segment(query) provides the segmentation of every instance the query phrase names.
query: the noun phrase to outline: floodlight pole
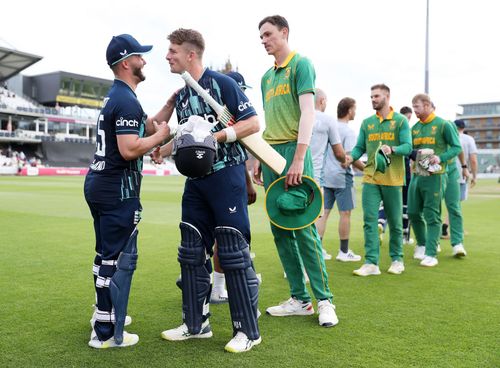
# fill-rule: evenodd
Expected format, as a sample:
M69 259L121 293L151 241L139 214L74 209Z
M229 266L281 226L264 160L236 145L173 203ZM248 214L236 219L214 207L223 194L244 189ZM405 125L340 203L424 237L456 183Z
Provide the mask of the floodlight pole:
M427 0L426 17L426 32L425 51L425 93L429 95L429 0Z

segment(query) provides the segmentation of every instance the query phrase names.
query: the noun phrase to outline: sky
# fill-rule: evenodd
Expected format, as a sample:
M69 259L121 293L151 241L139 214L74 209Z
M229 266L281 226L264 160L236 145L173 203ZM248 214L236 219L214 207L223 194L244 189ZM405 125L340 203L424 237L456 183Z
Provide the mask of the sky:
M112 36L124 33L132 34L140 43L153 45L153 51L145 56L147 63L144 69L146 79L136 91L146 113L155 114L173 91L184 84L180 76L171 73L165 58L169 43L166 36L177 28L192 28L201 32L206 42L204 65L215 69L222 68L228 58L253 88L247 94L259 113L263 125L260 79L266 70L273 65L274 58L266 54L259 37L258 22L267 15L279 14L286 17L290 25L289 45L292 49L312 60L316 70L316 85L327 93L329 105L326 112L335 115L338 101L347 95L357 100L357 114L353 126L358 127L363 119L373 114L370 99L370 86L385 82L391 89L391 104L396 110L405 105L410 105L413 96L424 91L426 0L372 0L287 2L254 0L250 2L193 0L183 1L115 1L40 1L10 0L2 3L2 23L0 31L0 45L12 47L21 51L43 56L43 60L23 71L27 75L47 73L59 70L109 79L114 78L104 59L106 48ZM436 114L454 120L459 104L500 101L500 50L498 46L500 2L487 0L430 0L429 93L437 108Z

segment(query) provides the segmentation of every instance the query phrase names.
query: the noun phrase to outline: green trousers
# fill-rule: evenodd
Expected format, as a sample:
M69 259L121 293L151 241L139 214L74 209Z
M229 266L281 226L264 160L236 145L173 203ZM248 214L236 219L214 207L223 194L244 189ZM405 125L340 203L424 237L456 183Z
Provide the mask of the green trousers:
M403 250L402 245L403 241L402 218L403 213L402 196L402 186L387 186L364 183L362 190L362 202L364 225L363 224L365 244L365 263L369 263L379 265L380 249L380 243L378 231L378 214L381 200L383 201L384 209L388 222L390 235L389 248L389 253L392 261L399 261L403 259Z
M445 202L448 213L449 221L451 244L452 246L463 243L463 220L461 207L460 188L460 175L456 165L451 165L453 166L447 174L447 183L445 193Z
M410 183L408 198L408 215L416 237L417 245L426 247L425 254L434 257L437 255L437 247L441 231L441 202L444 196L444 190L446 187L446 174L435 174L437 175L423 176L414 175Z
M321 241L314 224L299 230L285 230L277 227L271 224L271 228L275 243L283 268L286 273L291 295L301 301L311 301L311 297L306 287L306 282L304 277L303 268L305 268L310 281L310 285L314 296L317 300L332 299L333 296L328 285L328 276L322 252L322 246ZM286 159L287 163L284 173L285 175L292 162L296 148L296 142L284 143L272 147ZM262 165L264 184L266 190L274 180L278 179L280 176L273 173L266 165ZM314 177L311 154L308 149L304 162L304 175Z

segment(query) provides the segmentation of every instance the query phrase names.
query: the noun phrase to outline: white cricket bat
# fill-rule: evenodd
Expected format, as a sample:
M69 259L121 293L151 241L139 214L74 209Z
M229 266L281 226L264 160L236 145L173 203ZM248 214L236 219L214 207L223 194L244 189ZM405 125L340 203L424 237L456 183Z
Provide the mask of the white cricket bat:
M281 175L286 166L286 160L264 140L259 132L240 139L240 141L254 157L271 168L272 171L278 175ZM199 94L217 114L219 122L220 122L226 127L233 119L232 115L226 107L221 105L204 89L197 83L187 71L180 73L185 82Z

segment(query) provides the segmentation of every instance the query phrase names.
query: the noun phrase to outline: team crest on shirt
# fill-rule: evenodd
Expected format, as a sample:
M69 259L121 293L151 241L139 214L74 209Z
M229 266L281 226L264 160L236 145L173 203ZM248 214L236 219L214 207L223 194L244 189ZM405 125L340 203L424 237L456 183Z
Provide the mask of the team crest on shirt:
M288 67L286 69L284 78L288 79L290 77L291 69L292 68Z
M375 126L374 124L368 124L368 130L372 130L376 127Z
M413 130L412 133L413 135L417 135L421 132L418 130Z
M437 126L432 126L432 129L431 134L435 135L436 134Z
M390 123L390 129L393 130L395 129L396 125L396 124L395 120L391 120Z

